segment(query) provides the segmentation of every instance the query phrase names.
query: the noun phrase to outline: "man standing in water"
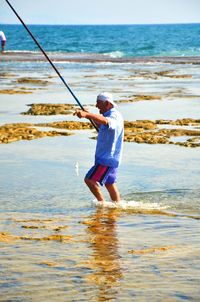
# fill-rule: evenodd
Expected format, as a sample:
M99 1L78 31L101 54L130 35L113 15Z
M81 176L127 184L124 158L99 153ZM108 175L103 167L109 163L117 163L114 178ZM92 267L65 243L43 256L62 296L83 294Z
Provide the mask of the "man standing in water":
M6 42L6 38L4 32L2 31L0 31L0 39L1 43L2 53L4 51Z
M113 102L112 94L105 92L98 94L97 99L96 106L99 110L99 114L94 114L87 111L78 110L73 114L80 118L84 118L93 120L97 125L99 130L98 135L95 156L95 161L94 165L87 173L85 177L85 182L93 194L100 203L104 203L104 197L101 191L99 184L106 187L109 193L111 200L116 203L120 201L120 194L116 185L117 170L121 160L123 144L124 124L123 119L120 113L116 108L118 106Z

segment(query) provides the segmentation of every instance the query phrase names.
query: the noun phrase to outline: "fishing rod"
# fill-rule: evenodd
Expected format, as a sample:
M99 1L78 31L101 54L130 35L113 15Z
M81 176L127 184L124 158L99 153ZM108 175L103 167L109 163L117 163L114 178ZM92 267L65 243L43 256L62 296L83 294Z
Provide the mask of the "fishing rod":
M20 21L29 34L36 44L41 51L44 55L50 64L56 72L59 77L62 81L68 90L74 98L77 103L82 110L85 111L84 107L82 105L69 86L61 75L60 73L56 67L50 59L39 43L34 36L27 26L21 18L13 7L8 0L5 0L12 10L17 17ZM91 123L97 131L98 133L98 128L94 122L92 121L94 120L89 119Z

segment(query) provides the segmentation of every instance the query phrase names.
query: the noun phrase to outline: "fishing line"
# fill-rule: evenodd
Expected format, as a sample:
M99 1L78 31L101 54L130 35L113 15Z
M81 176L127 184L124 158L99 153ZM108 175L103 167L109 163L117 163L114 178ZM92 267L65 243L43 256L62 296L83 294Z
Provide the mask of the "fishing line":
M85 111L84 107L82 105L69 86L61 75L57 68L56 67L50 59L39 43L31 32L27 26L21 18L13 7L8 0L5 0L12 10L17 17L20 21L29 34L36 44L41 51L44 55L50 64L56 72L59 77L62 81L68 90L74 98L77 103L82 110ZM98 129L96 125L93 121L94 120L89 119L91 123L97 131L98 133Z

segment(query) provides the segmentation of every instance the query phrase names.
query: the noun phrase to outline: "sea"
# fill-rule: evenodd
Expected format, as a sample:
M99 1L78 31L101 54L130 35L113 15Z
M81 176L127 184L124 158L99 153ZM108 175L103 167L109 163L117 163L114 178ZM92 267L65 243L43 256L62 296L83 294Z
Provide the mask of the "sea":
M93 138L95 130L76 130L69 136L46 137L32 140L22 140L0 146L0 301L26 302L33 301L99 301L168 301L172 302L199 301L200 293L200 240L199 236L200 202L200 149L168 144L152 144L124 143L123 158L118 173L117 184L123 199L118 207L114 207L103 187L106 202L103 207L98 205L84 183L84 176L93 163L96 142ZM115 100L129 99L134 95L157 95L158 99L119 103L118 108L125 120L173 120L187 118L200 119L200 24L165 24L159 25L27 25L32 33L81 103L92 111L97 113L95 106L97 94L102 91L111 91ZM77 122L77 117L70 115L22 115L32 103L75 104L75 100L22 25L0 24L0 30L4 30L7 40L5 52L0 54L0 126L15 123L40 123L69 120ZM30 78L48 81L47 85L28 83L21 84L19 79ZM177 137L180 141L185 138Z
M157 56L199 56L200 50L200 43L199 39L200 31L200 24L168 24L164 25L29 25L28 27L41 45L46 51L51 52L82 53L106 54L112 57ZM7 48L11 51L38 51L37 46L32 42L31 38L22 25L8 25L2 24L1 28L7 36Z

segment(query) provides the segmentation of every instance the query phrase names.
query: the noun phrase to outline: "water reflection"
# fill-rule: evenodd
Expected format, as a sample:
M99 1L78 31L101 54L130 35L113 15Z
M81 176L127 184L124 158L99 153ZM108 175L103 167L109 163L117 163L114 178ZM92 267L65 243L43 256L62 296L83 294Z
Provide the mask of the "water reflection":
M114 209L108 209L98 208L94 214L90 218L91 220L88 226L87 230L91 244L92 252L90 263L93 268L93 272L87 276L88 281L93 284L97 286L99 290L98 299L97 301L107 301L113 299L115 299L118 293L119 280L123 277L122 270L120 264L120 257L118 251L118 240L116 227L117 211Z

